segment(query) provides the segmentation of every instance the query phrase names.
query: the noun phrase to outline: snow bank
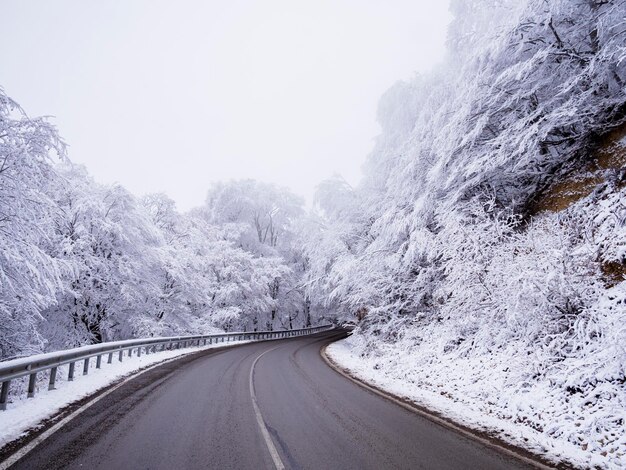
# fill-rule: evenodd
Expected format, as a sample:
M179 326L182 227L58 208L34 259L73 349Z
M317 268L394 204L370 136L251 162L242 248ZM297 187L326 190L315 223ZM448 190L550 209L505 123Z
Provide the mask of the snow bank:
M410 337L395 344L380 343L373 354L363 353L373 347L364 336L354 335L327 347L327 353L334 361L357 377L445 416L468 427L495 435L512 444L526 448L557 463L565 461L581 467L621 468L626 460L626 432L623 424L626 417L626 393L618 386L609 383L573 394L565 387L554 387L559 373L534 381L523 381L521 376L533 367L533 357L524 358L517 354L519 344L511 343L508 348L489 355L466 357L450 354L433 358L428 345L416 346Z

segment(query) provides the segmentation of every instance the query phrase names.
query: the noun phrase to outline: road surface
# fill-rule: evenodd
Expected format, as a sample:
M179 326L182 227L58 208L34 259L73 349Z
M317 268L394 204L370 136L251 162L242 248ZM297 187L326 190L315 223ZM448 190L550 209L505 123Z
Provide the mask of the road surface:
M307 337L248 344L227 349L202 352L155 368L131 380L80 414L15 464L14 469L175 469L393 469L497 469L526 468L523 464L427 420L357 385L330 368L320 357L320 348L337 337L337 333L330 332Z

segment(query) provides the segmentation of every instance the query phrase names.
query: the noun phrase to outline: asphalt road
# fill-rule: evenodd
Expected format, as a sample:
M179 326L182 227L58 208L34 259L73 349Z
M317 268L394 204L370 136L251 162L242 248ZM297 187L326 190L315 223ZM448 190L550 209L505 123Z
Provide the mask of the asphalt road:
M275 468L310 469L476 469L527 468L521 463L417 415L353 383L329 367L320 357L320 348L333 340L337 333L322 333L315 336L248 344L223 350L208 351L157 367L130 381L80 414L15 464L14 469L88 468L93 469L271 469Z

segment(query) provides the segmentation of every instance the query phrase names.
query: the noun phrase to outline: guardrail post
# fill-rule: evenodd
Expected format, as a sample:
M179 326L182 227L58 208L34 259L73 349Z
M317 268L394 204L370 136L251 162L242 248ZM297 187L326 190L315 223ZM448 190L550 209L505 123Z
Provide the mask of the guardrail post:
M123 361L123 350L120 349L119 354L119 358L118 356L119 362L121 362Z
M137 357L140 357L141 355L141 347L140 345L137 349Z
M73 381L74 379L75 362L71 362L69 365L68 380L69 381Z
M8 395L11 380L7 380L3 382L2 381L2 386L0 392L0 410L6 410Z
M50 369L50 373L48 390L54 390L55 388L55 384L57 371L57 367L53 367Z
M129 358L132 357L132 348L129 348L128 350L128 354Z
M83 375L87 375L88 373L89 366L89 362L90 358L88 358L84 359Z
M101 368L101 362L102 356L100 355L98 355L96 361L96 368L99 369Z
M29 378L28 391L27 397L32 399L35 395L35 391L37 372L30 374Z

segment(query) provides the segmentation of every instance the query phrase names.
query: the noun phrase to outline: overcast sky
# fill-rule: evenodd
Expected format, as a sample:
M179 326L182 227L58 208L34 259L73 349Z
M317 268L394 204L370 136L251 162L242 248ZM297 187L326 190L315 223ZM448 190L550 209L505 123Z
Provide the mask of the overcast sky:
M182 211L202 203L211 181L252 178L281 184L310 199L319 180L340 172L352 185L359 181L362 164L379 130L375 120L378 99L394 82L430 68L443 58L446 27L450 20L447 0L221 0L217 1L185 0L3 0L0 9L0 86L31 115L51 115L68 145L71 160L85 164L96 180L104 183L119 182L138 195L162 190L175 199Z

